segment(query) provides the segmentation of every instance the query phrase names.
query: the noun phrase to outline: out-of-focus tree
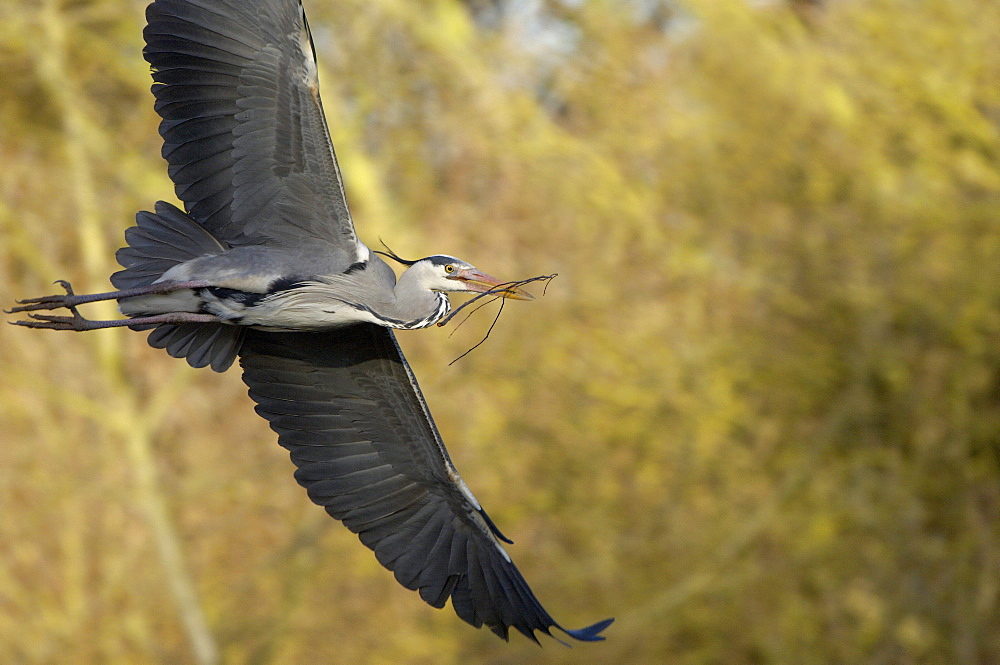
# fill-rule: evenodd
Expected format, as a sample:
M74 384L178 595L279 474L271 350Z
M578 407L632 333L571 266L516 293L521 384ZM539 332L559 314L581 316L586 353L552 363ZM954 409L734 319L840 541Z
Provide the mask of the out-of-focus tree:
M355 539L306 501L265 424L254 416L237 376L190 370L123 330L73 336L0 328L0 511L0 661L23 663L189 662L217 650L220 662L565 662L986 664L1000 660L1000 50L1000 5L989 0L839 0L803 10L803 3L730 0L531 2L306 1L320 57L324 100L360 233L371 246L381 236L407 256L448 251L503 276L559 272L543 299L507 310L485 345L452 367L446 364L484 334L488 318L476 317L449 339L447 329L401 336L462 473L515 544L510 550L546 606L567 626L617 614L606 643L575 648L499 642L402 590ZM132 213L169 194L141 50L142 1L21 2L0 6L0 297L35 295L57 276L100 290Z

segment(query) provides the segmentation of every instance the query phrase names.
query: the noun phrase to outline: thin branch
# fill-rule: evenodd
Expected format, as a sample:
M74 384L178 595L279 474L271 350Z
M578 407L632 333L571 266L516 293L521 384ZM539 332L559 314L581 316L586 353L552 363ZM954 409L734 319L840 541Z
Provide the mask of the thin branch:
M449 367L463 358L484 343L488 338L500 317L508 294L511 290L536 281L544 281L543 296L547 291L548 285L558 274L551 274L515 281L503 283L488 291L479 294L451 312L448 316L436 324L439 326L443 326L453 319L459 312L471 305L487 297L492 297L488 301L477 306L456 326L455 330L462 326L472 315L484 306L499 298L500 306L494 319L485 335L480 341L449 363Z
M449 363L449 367L463 358L480 346L487 340L494 327L499 319L500 315L502 312L505 300L501 298L500 307L493 322L492 322L483 339L470 348L462 354Z
M486 302L479 304L477 307L467 314L465 318L459 323L458 323L449 335L449 338L454 335L454 333L468 321L470 317L483 307L502 297L500 296L496 296L496 297Z

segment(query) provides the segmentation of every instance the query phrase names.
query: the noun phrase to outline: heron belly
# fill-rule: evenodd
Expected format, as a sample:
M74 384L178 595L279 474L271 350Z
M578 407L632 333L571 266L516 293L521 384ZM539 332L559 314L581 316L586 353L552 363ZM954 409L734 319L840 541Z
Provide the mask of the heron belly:
M218 316L223 322L273 331L315 331L340 327L363 322L381 323L369 311L356 308L344 302L304 285L267 294L257 294L215 289L202 291L202 311Z
M191 289L182 289L177 291L164 294L154 294L122 299L119 303L119 309L123 315L132 317L185 312L197 313L201 311L202 299Z
M340 303L329 308L322 309L306 307L269 308L259 305L247 309L235 323L271 331L317 331L366 322L385 325L368 312Z
M450 302L444 293L434 293L428 308L418 308L414 311L398 312L398 305L394 308L395 303L381 301L355 302L356 295L343 295L324 282L297 281L273 291L262 293L246 292L228 288L214 287L198 290L202 301L201 311L217 316L222 322L236 325L249 326L271 331L316 331L346 326L364 322L397 329L413 329L427 327L438 321L450 311Z

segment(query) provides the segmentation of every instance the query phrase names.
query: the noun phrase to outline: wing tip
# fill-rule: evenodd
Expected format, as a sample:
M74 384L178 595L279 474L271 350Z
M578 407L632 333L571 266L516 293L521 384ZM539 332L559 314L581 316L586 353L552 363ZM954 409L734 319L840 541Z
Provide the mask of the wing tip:
M614 622L615 618L609 618L580 629L566 629L557 625L560 630L576 640L584 642L595 642L604 641L607 637L599 634Z
M600 634L615 621L613 617L579 629L567 629L556 623L551 623L544 627L540 626L533 629L515 625L516 629L538 645L542 646L535 631L538 630L570 649L572 645L553 634L550 629L555 628L577 641L586 642L600 642L606 640L606 636ZM499 626L490 626L492 631L506 641L509 641L508 628L512 626L501 625Z

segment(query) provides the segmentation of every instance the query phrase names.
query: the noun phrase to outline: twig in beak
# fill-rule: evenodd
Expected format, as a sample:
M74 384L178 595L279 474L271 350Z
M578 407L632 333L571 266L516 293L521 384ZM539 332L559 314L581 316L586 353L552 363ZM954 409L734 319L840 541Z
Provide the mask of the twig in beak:
M494 319L482 340L477 343L448 364L450 366L470 353L486 341L498 321L503 309L506 299L503 295L511 288L516 288L532 282L545 281L545 285L543 289L543 296L547 291L548 284L558 274L551 274L500 284L486 292L479 294L454 310L446 317L435 325L443 326L453 319L459 312L474 303L488 296L493 296L488 302L480 304L474 309L456 326L455 330L462 326L478 309L499 298L501 304Z
M451 312L448 316L437 322L437 326L444 326L454 318L457 314L470 305L488 296L498 296L503 298L505 293L512 288L517 288L530 283L538 281L545 281L546 285L543 294L547 289L548 283L558 275L556 274L549 274L521 280L503 283L485 292L478 294Z

